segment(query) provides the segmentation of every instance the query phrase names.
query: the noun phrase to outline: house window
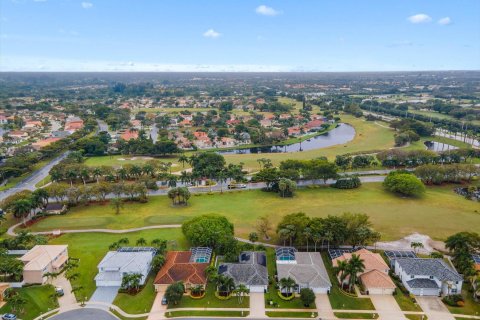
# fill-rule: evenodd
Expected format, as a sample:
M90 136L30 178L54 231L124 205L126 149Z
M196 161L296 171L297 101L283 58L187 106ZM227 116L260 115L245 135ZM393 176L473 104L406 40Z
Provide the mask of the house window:
M458 284L458 281L456 281L455 284Z
M452 289L451 292L452 294L456 294L457 293L457 289L455 288L456 289Z
M411 275L410 278L413 279L416 277L413 275Z
M435 278L432 276L428 277L433 280Z

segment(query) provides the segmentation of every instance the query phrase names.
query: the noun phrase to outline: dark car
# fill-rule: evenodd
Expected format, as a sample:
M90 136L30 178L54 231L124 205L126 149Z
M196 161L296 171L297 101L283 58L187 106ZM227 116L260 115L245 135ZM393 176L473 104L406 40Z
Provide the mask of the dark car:
M7 313L9 314L5 314L2 316L2 320L16 320L17 318L17 316L13 314Z
M168 302L167 298L163 297L165 298L162 298L161 304L163 305L167 305L168 303Z

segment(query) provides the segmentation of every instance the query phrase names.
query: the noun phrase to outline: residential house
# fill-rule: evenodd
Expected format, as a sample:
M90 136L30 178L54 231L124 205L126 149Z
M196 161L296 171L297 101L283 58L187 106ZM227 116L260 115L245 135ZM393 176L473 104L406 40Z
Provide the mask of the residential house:
M17 130L13 130L8 132L8 136L11 138L20 140L24 140L28 138L28 133L24 131Z
M156 253L156 249L148 247L123 247L115 251L109 251L98 265L98 273L95 278L97 287L120 287L125 274L142 274L140 285L144 284L151 268L151 262Z
M167 253L166 262L157 274L154 281L155 291L165 291L168 286L178 281L182 281L186 290L198 285L206 287L207 277L205 272L210 262L212 251L210 248L199 247L197 248L193 248L189 251L170 251Z
M362 260L365 267L363 272L356 275L365 288L368 294L393 294L396 288L395 284L389 276L388 274L390 269L387 263L383 259L381 255L365 249L361 249L353 253L345 252L340 256L332 260L332 265L337 268L339 261L349 261L352 257L352 255L356 255ZM348 280L348 277L344 282L345 284Z
M72 116L74 117L68 117L66 120L65 127L65 131L68 131L72 133L83 128L84 124L83 120L81 118Z
M61 214L67 211L67 207L65 204L61 203L48 203L43 211L48 214Z
M463 279L461 275L457 272L442 259L406 258L395 259L395 273L401 280L406 289L412 294L420 296L436 296L453 294L457 294L461 293Z
M287 278L292 278L297 285L294 291L299 292L303 288L310 288L316 293L328 293L331 288L331 283L322 259L319 252L299 252L295 249L290 247L281 247L276 249L276 262L278 279Z
M23 278L25 284L42 284L46 282L46 274L48 273L59 272L68 259L68 245L36 245L19 259L24 263Z
M34 143L32 143L32 147L36 150L39 150L57 141L61 140L61 138L51 137L41 140L40 140Z
M312 120L306 123L305 126L304 126L306 130L318 130L322 128L323 120L315 119L317 120Z
M128 141L132 139L134 140L138 139L139 135L138 131L136 130L131 130L129 129L122 133L121 132L120 138L126 141Z
M238 263L223 263L219 265L217 273L230 277L234 280L236 286L243 284L252 292L266 292L268 284L268 273L266 264L267 262L265 252L246 251L240 254Z
M7 283L0 283L0 308L4 306L6 303L5 298L5 294L6 290L11 286Z
M6 116L4 115L0 115L0 124L3 125L8 123L8 120Z

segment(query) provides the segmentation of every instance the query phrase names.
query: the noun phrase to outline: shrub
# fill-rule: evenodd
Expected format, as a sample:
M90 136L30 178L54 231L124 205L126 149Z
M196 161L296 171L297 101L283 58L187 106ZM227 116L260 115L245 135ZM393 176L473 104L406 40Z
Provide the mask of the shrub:
M383 183L384 186L388 191L401 194L407 196L419 196L425 192L425 187L421 181L416 177L410 173L400 172L395 172L395 171L388 174Z
M335 184L331 185L334 187L340 189L352 189L357 188L361 186L361 182L358 176L353 176L349 177L343 177L338 179Z

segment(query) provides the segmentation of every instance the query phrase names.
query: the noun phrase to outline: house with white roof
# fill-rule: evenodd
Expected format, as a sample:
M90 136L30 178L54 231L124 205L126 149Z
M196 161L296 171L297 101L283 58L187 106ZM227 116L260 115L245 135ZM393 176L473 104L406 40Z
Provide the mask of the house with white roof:
M99 264L98 267L98 273L95 278L97 287L120 287L125 274L142 274L140 285L144 284L150 270L152 260L156 253L155 248L139 247L124 247L114 251L109 251Z
M454 294L460 294L462 289L463 279L461 275L450 266L442 259L407 258L395 259L395 274L398 275L406 289L412 294L422 296L436 296Z

